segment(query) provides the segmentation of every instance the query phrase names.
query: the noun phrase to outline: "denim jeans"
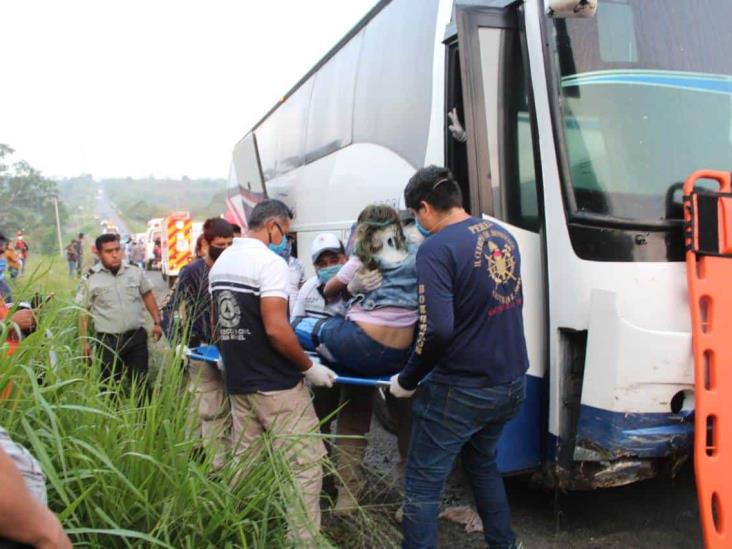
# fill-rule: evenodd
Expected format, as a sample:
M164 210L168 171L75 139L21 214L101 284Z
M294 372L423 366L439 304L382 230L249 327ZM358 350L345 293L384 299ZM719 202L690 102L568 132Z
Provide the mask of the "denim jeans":
M435 548L437 543L437 521L442 489L457 456L461 455L463 467L470 483L478 512L483 522L485 540L490 548L510 549L516 546L516 537L510 526L510 511L502 479L496 467L496 446L505 423L517 414L525 396L525 376L521 376L512 382L498 386L483 388L465 388L425 381L418 390L413 403L413 429L405 476L405 500L403 524L404 548Z
M387 347L373 340L354 322L349 321L342 317L334 317L327 320L321 327L318 335L319 341L327 347L337 364L336 369L338 373L363 377L372 377L390 375L401 371L405 365L411 353L411 348L401 350Z

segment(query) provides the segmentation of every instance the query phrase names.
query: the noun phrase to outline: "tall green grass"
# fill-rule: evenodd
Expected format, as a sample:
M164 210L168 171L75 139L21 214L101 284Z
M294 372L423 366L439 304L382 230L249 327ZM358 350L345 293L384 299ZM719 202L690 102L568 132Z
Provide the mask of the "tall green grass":
M35 290L58 292L57 298L43 309L36 332L26 339L11 358L0 351L0 391L12 381L14 391L10 400L0 401L0 424L37 457L48 478L49 506L57 512L75 544L81 547L288 547L287 519L304 513L289 466L265 436L258 451L253 451L240 462L230 463L214 476L210 472L210 459L199 452L193 435L181 355L169 351L151 377L151 390L147 392L137 385L126 387L100 382L98 362L87 364L80 356L76 325L78 310L73 303L75 283L67 278L59 261L30 272L16 288L17 298L27 298ZM315 543L321 546L330 545L322 536ZM50 357L53 353L58 358L53 366Z

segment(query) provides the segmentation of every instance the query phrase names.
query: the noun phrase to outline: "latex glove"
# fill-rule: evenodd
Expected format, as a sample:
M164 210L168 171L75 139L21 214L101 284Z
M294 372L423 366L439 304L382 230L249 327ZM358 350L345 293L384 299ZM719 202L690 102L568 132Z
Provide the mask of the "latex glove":
M337 376L335 372L321 363L316 358L307 370L303 372L306 379L314 386L331 388L333 385Z
M397 398L409 398L414 394L416 390L408 390L402 387L398 380L399 374L394 374L390 379L390 383L389 390L392 395Z
M382 282L382 274L376 269L372 270L358 271L347 287L347 289L350 294L354 296L371 292L379 288Z
M454 139L459 142L464 143L467 141L467 134L460 121L457 112L456 108L454 108L448 113L448 117L451 123L448 127L448 129L451 133Z

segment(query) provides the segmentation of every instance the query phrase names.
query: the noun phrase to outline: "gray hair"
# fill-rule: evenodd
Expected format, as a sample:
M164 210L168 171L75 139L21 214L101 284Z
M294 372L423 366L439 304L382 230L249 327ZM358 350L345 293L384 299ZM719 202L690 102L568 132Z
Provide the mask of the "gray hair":
M256 205L248 217L248 228L254 230L261 229L269 220L274 219L280 221L290 221L293 217L293 213L282 201L274 199L266 200Z

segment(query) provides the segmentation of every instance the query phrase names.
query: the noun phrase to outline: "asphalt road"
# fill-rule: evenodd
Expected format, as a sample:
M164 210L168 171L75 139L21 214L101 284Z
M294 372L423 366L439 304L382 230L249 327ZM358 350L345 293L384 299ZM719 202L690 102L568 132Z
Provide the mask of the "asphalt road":
M129 234L129 230L126 224L120 216L115 206L111 201L105 189L101 185L98 189L95 201L95 214L100 216L100 222L105 219L117 226L121 235Z
M624 487L586 492L572 492L556 495L530 483L526 477L510 477L505 480L512 511L514 529L527 548L607 548L612 549L657 548L694 549L702 546L692 464L686 464L675 479L667 477L640 482ZM398 466L399 459L395 437L384 430L374 418L371 428L366 462L372 478L394 490L382 490L383 503L393 503L395 509L398 504L400 488ZM439 526L439 547L471 548L486 547L481 533L465 533L463 526L442 519ZM473 504L469 486L460 470L455 470L443 492L443 508Z

